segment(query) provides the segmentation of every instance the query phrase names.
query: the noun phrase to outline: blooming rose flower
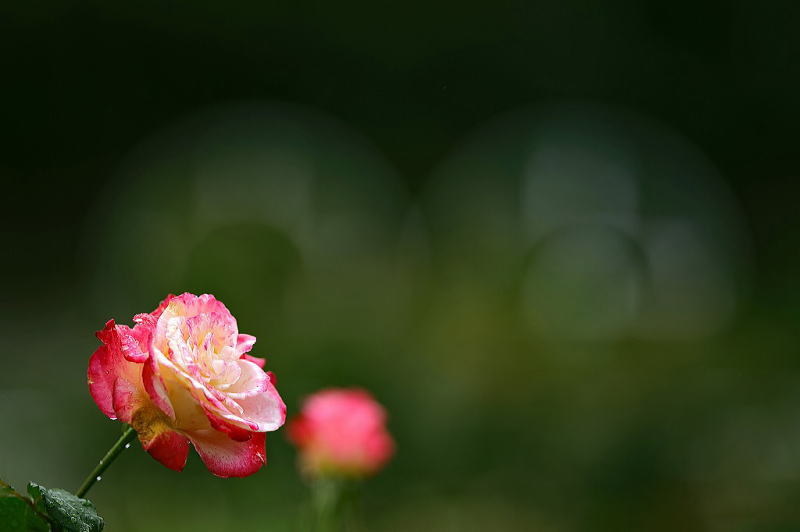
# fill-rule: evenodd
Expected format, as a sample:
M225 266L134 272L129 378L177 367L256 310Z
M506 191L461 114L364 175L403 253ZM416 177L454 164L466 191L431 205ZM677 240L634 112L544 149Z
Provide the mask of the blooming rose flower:
M327 389L316 393L305 400L301 413L290 421L289 438L299 447L301 467L307 472L313 475L365 476L377 472L394 453L394 443L385 426L386 414L382 406L366 391L359 389Z
M90 392L101 411L109 417L132 425L146 451L167 467L179 471L185 466L190 441L212 474L223 477L242 477L254 473L266 463L265 432L277 430L285 422L286 407L276 389L273 375L262 370L266 361L247 355L256 340L253 336L238 333L237 322L225 306L211 295L185 294L178 296L169 295L152 313L135 315L133 328L110 321L96 335L103 343L90 358L88 380Z

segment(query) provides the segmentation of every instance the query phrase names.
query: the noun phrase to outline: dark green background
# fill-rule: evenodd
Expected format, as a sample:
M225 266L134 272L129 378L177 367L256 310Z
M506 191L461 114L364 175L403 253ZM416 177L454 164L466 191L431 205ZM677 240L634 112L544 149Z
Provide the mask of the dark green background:
M139 3L125 6L99 2L4 3L0 8L2 127L0 170L3 184L2 339L0 382L0 477L74 489L118 433L91 402L85 387L85 364L97 343L91 335L111 316L124 323L135 313L150 310L169 291L212 291L230 306L243 331L259 336L256 354L267 354L291 414L305 395L325 385L365 385L387 406L399 453L386 471L365 485L365 530L795 530L800 528L800 411L798 197L800 95L800 6L789 2L597 2L568 0L564 2L411 3ZM476 158L505 176L508 142L483 127L498 116L514 117L563 101L629 114L671 131L706 156L733 194L743 272L737 312L722 328L700 339L652 339L621 335L609 342L550 342L530 332L518 313L516 278L487 251L506 242L486 219L486 239L472 251L460 243L458 209L482 198L455 176L436 189L443 162L492 142L502 147ZM203 115L216 109L265 109L266 122L279 124L264 137L317 161L320 197L312 210L356 210L364 216L353 254L332 252L311 260L284 227L237 218L208 231L184 208L195 199L184 148L208 128ZM125 454L90 495L110 530L302 530L307 492L294 470L294 454L280 431L268 439L268 468L248 480L212 479L193 455L185 474L169 472L137 449ZM152 248L138 228L144 219L169 228ZM220 195L237 176L219 175ZM712 215L720 205L697 200ZM231 143L260 136L245 131ZM294 134L294 122L314 132Z

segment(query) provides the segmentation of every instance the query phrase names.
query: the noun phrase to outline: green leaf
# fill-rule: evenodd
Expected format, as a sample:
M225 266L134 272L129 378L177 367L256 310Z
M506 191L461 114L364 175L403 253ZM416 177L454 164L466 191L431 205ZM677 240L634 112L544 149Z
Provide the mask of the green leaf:
M33 483L28 483L27 490L31 497L33 502L34 509L43 515L47 515L48 513L43 500L41 492L41 487Z
M54 525L58 526L66 532L98 532L103 531L104 521L97 513L92 503L86 499L82 499L63 489L51 489L29 482L28 491L38 505L40 501Z
M11 486L0 481L0 524L2 524L2 530L6 532L48 532L50 528L46 520L35 511L30 500L16 492Z

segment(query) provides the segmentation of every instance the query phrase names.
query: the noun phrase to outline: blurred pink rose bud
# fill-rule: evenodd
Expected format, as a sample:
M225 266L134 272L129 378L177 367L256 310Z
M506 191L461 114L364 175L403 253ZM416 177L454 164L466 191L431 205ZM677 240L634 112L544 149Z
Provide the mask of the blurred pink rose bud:
M359 389L326 389L316 393L305 400L301 413L292 419L288 427L290 440L299 448L301 469L312 475L364 476L376 473L394 453L394 443L385 426L386 414L382 406L366 391Z
M178 296L169 295L152 313L135 315L133 328L110 321L96 334L103 343L90 358L88 380L90 392L101 411L109 417L131 424L136 431L145 450L167 467L179 471L185 467L190 441L212 474L223 477L242 477L257 472L266 462L265 433L280 428L285 420L286 408L275 386L272 375L263 371L265 360L247 355L255 342L255 337L239 333L236 321L225 306L211 295L197 296L188 293Z

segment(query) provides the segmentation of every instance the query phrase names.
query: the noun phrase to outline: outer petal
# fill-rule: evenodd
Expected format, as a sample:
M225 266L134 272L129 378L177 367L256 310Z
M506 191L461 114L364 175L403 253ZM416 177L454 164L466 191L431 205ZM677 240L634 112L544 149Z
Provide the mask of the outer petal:
M128 343L127 346L123 346L126 358L135 362L144 362L149 356L149 351L151 340L155 330L159 316L161 315L171 299L175 297L173 294L169 294L159 305L153 312L134 315L134 321L137 325L131 330L131 337L137 341L134 343Z
M238 442L231 439L224 433L211 429L206 430L198 430L187 434L204 463L211 473L220 477L244 477L255 473L266 463L265 434L261 433L254 433L252 438L244 442Z
M105 344L98 348L90 359L87 378L91 394L101 411L112 419L121 419L127 422L130 414L130 407L141 402L140 384L141 365L126 360L123 354L118 329L113 320L109 320L104 328L96 334ZM128 396L128 400L123 400L123 394Z
M240 359L246 360L253 363L257 365L261 368L263 369L265 367L266 361L264 358L260 358L251 356L247 354L243 354Z
M203 409L206 415L213 428L219 431L226 433L232 440L239 441L246 441L253 437L255 433L232 424L228 422L211 411L207 409Z
M130 423L135 413L144 406L147 406L149 401L146 394L140 387L123 378L118 378L115 382L113 392L113 407L116 414L116 418L125 423Z
M288 437L294 444L302 448L312 441L314 434L312 427L312 425L306 417L301 413L292 418L292 419L288 425Z
M205 294L199 296L189 293L185 293L168 300L166 306L162 309L162 313L165 317L170 318L179 315L188 318L201 314L212 313L217 313L225 317L226 322L234 329L237 329L236 321L224 304L218 300L213 295Z
M164 300L161 301L159 305L155 310L150 313L153 317L157 319L162 314L164 310L168 305L171 300L177 296L171 293L166 296Z
M158 373L158 365L155 357L151 357L144 365L142 372L142 380L144 387L154 404L163 412L172 419L175 420L175 412L170 400L163 380Z
M105 344L110 346L113 351L119 351L120 347L116 330L115 319L109 319L106 323L103 329L96 332L96 337Z
M273 431L278 429L284 424L286 417L286 407L278 392L270 382L266 392L257 395L237 400L237 403L245 410L241 417L248 421L258 425L258 431Z
M116 419L117 417L113 407L113 395L114 383L117 377L107 346L101 345L90 358L87 377L90 394L102 412L111 419Z
M374 432L369 436L365 442L365 450L369 463L367 467L372 471L376 471L382 467L391 457L394 453L395 447L394 441L390 435L384 430Z
M146 325L139 324L132 329L123 325L117 325L116 329L120 344L121 351L124 357L131 362L140 363L146 361L149 355L147 349L147 343L149 343L150 333Z
M171 430L162 432L143 446L150 455L165 466L178 472L182 471L186 464L188 455L189 447L187 438L176 432Z
M132 362L136 362L140 363L147 359L147 344L149 341L151 330L147 325L137 325L133 330L125 325L116 325L113 319L107 322L104 328L95 335L115 354L120 353L127 359Z
M251 350L256 341L256 337L251 335L245 334L239 334L237 340L236 350L239 355L243 355Z

